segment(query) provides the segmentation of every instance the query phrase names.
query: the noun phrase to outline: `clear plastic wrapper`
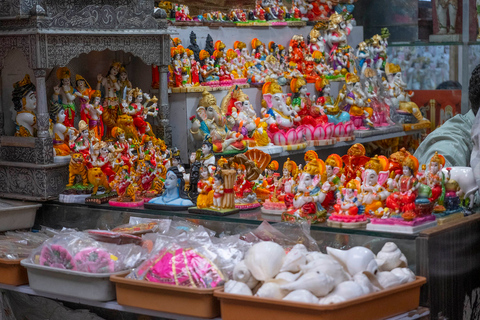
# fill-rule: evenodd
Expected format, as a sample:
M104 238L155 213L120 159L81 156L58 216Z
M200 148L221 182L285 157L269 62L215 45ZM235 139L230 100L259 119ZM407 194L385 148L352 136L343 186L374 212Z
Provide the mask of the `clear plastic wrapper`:
M235 265L242 260L250 245L235 236L220 238L214 238L211 231L201 226L196 226L193 231L179 233L179 229L173 226L167 235L145 235L144 240L152 241L153 249L148 259L129 274L127 278L174 285L201 288L213 288L221 285L230 278Z
M114 232L125 234L139 235L152 232L163 233L167 232L170 228L171 222L173 222L169 219L152 219L136 217L130 217L129 223L124 225L119 226L111 230Z
M55 268L65 269L93 273L108 273L126 270L136 267L146 258L148 251L146 248L133 244L118 245L111 243L105 243L97 241L92 238L86 233L68 230L60 233L54 237L45 241L41 246L32 251L28 259L29 262Z
M7 259L11 260L24 258L28 257L31 252L45 241L50 238L45 232L28 232L8 231L4 235L0 235L0 259Z
M254 243L262 241L273 241L280 245L286 249L290 248L297 244L303 244L310 251L320 251L317 242L310 236L310 224L306 222L291 224L293 223L277 223L273 226L266 221L263 221L261 225L254 230L244 234L239 237L247 242Z

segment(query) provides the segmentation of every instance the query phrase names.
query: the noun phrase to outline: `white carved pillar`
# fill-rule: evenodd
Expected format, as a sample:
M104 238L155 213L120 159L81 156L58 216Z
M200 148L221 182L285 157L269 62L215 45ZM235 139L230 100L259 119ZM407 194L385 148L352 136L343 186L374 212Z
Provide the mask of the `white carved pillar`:
M37 138L35 142L36 163L41 164L48 164L53 163L54 159L53 145L53 141L49 133L49 117L47 101L45 80L46 74L46 69L34 69L34 73L36 80L37 108Z
M159 91L160 95L159 99L160 103L159 108L160 124L159 131L159 136L165 141L166 145L171 146L172 140L172 134L170 125L169 120L170 106L168 102L168 66L170 62L170 35L162 35L161 46L161 63L162 63L159 67Z

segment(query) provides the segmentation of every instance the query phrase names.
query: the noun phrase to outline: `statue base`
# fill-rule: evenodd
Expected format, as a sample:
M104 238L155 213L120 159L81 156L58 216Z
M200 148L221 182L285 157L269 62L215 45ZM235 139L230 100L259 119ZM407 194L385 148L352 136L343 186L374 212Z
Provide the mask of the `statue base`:
M279 154L284 151L283 150L282 146L278 146L273 145L269 146L261 146L249 147L249 149L258 149L270 155L274 155Z
M237 203L235 204L235 208L241 210L239 211L249 210L257 208L261 206L259 202L254 202L256 203L247 203L243 204L241 203Z
M221 216L225 216L237 213L239 212L239 209L213 209L207 208L190 207L187 212L192 213L208 215Z
M91 196L91 194L60 194L59 197L59 202L66 203L72 203L81 204L85 204L85 199Z
M268 215L280 215L280 216L285 213L286 213L287 209L267 209L263 207L262 206L261 211L262 213Z
M340 137L334 137L334 140L335 138L337 142L342 142L353 141L357 138L356 137L355 135L350 135L352 136Z
M283 150L286 151L292 151L305 149L307 147L307 143L305 142L303 143L291 145L288 145L282 146Z
M103 204L108 202L112 199L116 198L118 196L116 192L105 193L101 194L100 192L95 195L91 195L91 196L85 199L85 204Z
M442 225L457 220L464 218L464 214L462 210L460 208L460 211L456 211L452 213L446 214L433 214L437 217L437 221L438 225Z
M331 145L335 144L337 141L334 137L333 139L314 140L310 140L306 142L307 144L307 146L312 147L322 146Z
M415 219L411 221L406 221L401 218L390 218L384 219L372 218L367 226L367 230L376 231L383 231L395 233L411 234L415 234L421 231L438 225L435 216L430 215L425 217Z
M108 201L108 202L110 206L119 207L124 207L128 208L133 207L139 207L143 205L144 204L144 200L143 199L135 201L125 202L120 201L116 198Z
M157 204L146 202L144 202L144 208L148 209L164 211L187 211L190 206L181 206L165 205Z
M333 220L330 219L331 217L327 220L327 225L331 227L341 228L350 229L365 229L368 223L368 220L356 222L341 221Z

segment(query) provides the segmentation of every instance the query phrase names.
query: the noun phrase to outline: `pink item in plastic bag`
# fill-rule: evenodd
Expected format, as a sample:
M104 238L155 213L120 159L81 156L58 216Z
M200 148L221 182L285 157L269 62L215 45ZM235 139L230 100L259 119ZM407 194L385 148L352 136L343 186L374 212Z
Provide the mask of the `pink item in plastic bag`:
M115 267L114 262L115 257L112 257L110 253L103 249L90 247L82 250L75 255L74 260L76 264L78 271L93 273L109 273L114 272Z
M71 255L66 248L60 245L53 244L50 246L46 245L42 248L39 259L40 265L56 268L73 270L77 270L76 265Z
M213 288L219 286L224 280L223 276L216 266L206 258L193 249L178 249L173 251L162 250L156 257L156 262L150 267L145 276L145 280L154 282L182 286L201 288Z

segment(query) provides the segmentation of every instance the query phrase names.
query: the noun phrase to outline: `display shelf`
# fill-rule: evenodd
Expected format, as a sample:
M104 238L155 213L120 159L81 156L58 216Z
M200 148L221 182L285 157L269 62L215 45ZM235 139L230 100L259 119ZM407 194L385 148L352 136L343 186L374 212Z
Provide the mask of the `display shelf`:
M146 315L154 317L158 317L177 320L191 320L204 319L202 318L194 317L162 312L139 308L119 305L116 301L101 302L82 299L69 297L61 295L37 292L27 285L17 286L8 285L4 284L0 284L0 289L8 290L35 296L39 296L51 299L69 302L89 306L124 312ZM214 318L214 320L219 320L222 318Z
M397 42L389 43L389 47L408 47L427 46L459 46L463 44L462 42L427 42L420 41L416 42Z
M131 313L176 320L197 320L205 318L194 317L162 312L139 308L119 305L116 301L103 302L99 302L81 299L66 297L61 295L47 294L36 292L27 285L15 286L0 284L0 289L12 291L29 295L44 297L50 299L64 301L89 306ZM420 307L415 310L386 319L384 320L403 320L426 319L430 314L429 308ZM220 316L219 318L213 318L213 320L221 320Z

